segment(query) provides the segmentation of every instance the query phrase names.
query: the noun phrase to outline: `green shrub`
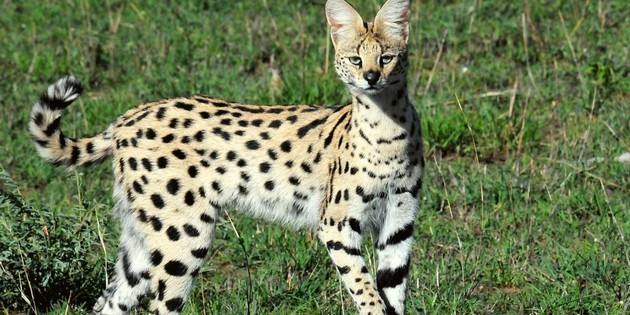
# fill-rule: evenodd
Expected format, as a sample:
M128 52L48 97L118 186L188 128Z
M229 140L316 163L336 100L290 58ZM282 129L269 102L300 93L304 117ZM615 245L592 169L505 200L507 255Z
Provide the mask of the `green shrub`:
M104 272L102 255L98 255L99 237L90 215L63 215L45 208L38 209L23 198L16 184L0 165L0 308L7 310L25 311L29 308L34 311L45 311L54 303L61 301L71 301L75 304L93 303L103 285ZM86 213L85 207L81 206L70 213Z

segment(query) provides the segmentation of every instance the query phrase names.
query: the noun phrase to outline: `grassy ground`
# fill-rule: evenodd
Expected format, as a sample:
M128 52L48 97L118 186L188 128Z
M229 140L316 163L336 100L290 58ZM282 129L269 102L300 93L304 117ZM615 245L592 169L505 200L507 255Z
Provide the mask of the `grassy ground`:
M630 149L630 17L625 0L545 1L413 1L410 85L412 98L423 118L427 158L426 180L418 218L408 304L409 314L622 314L630 311L630 165L615 160ZM63 129L71 136L90 135L104 129L117 116L140 102L187 94L202 93L244 102L342 104L350 99L333 72L322 1L108 1L1 1L0 28L0 164L16 182L12 185L4 173L0 187L0 273L0 307L6 315L17 312L57 314L87 313L106 281L104 270L113 267L118 226L111 214L111 165L105 165L69 174L48 165L38 157L26 131L30 106L49 83L70 72L84 80L88 92L66 114ZM355 312L323 249L310 233L293 231L234 215L242 246L228 222L220 223L214 248L184 312L188 314L275 314L342 314ZM364 16L373 16L380 5L379 1L352 1ZM374 258L369 238L365 250L371 262Z

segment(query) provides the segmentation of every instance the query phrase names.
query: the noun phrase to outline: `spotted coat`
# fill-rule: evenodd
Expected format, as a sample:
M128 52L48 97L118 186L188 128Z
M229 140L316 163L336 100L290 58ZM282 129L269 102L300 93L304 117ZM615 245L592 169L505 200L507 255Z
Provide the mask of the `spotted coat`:
M247 105L201 95L146 103L128 111L103 132L93 137L72 139L63 134L59 126L62 113L83 91L76 77L65 77L49 87L32 109L30 129L40 154L54 164L71 169L112 158L114 167L116 212L121 221L122 233L115 276L94 307L98 314L126 314L146 295L154 296L150 308L154 314L177 314L181 311L210 246L217 218L223 208L232 207L254 216L296 227L315 228L347 289L361 314L403 314L414 223L422 180L423 158L419 116L409 100L406 85L409 0L388 0L371 23L365 23L354 9L343 0L329 0L325 7L335 51L335 69L353 96L351 104L334 107L309 106ZM361 242L366 230L376 234L378 269L374 282L361 255Z

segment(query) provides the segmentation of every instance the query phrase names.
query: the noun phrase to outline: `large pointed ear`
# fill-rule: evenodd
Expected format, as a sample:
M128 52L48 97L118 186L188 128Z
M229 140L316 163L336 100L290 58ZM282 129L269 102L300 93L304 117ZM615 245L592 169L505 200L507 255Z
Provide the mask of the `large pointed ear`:
M326 15L328 23L331 28L331 35L334 45L337 46L338 42L346 38L350 37L363 27L363 20L353 7L343 0L328 0L326 4Z
M408 39L409 31L410 5L410 0L388 0L382 7L377 14L374 21L374 25L375 31L393 39L402 41L407 43Z

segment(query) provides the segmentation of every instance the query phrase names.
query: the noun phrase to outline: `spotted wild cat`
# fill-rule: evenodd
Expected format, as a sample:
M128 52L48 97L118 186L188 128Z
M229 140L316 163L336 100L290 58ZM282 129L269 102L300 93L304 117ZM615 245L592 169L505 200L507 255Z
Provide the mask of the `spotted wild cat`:
M408 52L410 5L408 0L388 0L378 12L373 23L364 22L355 10L343 0L327 0L326 14L335 50L335 69L352 94L352 104L337 107L260 105L241 104L201 95L146 103L128 111L99 135L76 140L65 136L60 129L61 114L82 92L81 83L72 76L62 78L49 87L32 109L30 128L40 155L54 164L71 169L113 158L116 214L121 220L122 230L115 276L94 307L98 314L127 314L145 295L152 293L151 311L155 314L176 314L180 313L211 244L217 218L222 208L231 207L258 217L292 226L316 229L360 314L403 314L410 262L412 237L422 179L423 159L419 116L409 100L407 89ZM375 234L378 270L374 281L361 254L362 237L367 231Z

